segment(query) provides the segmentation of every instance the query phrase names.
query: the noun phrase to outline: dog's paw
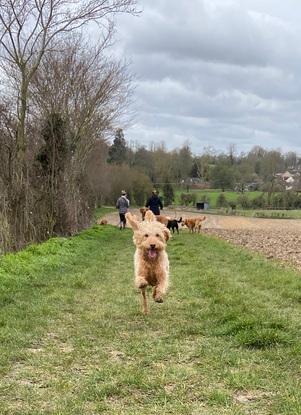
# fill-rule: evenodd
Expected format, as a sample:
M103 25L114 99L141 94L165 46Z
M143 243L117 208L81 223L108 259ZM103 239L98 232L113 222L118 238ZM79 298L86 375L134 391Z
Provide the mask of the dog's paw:
M137 284L137 288L139 289L143 289L147 287L148 284L146 280L140 280Z
M163 303L163 298L159 296L156 296L154 299L155 302L159 303Z

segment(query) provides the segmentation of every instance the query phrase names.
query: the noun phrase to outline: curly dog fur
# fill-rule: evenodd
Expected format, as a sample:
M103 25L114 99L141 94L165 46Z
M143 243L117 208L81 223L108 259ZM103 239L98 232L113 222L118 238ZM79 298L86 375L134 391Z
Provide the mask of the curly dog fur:
M163 225L156 221L155 215L151 211L147 211L143 222L139 222L128 212L126 215L126 219L131 226L134 233L133 240L136 247L136 251L134 256L135 278L135 286L141 290L142 297L143 311L146 315L148 312L148 307L146 293L147 286L153 286L153 298L155 302L162 303L164 294L166 293L168 287L169 269L169 263L166 251L166 243L170 237L170 231Z

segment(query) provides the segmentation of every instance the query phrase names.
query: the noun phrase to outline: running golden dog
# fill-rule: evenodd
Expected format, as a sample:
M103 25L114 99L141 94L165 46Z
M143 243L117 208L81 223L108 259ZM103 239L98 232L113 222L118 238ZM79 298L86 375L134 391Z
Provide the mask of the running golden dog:
M133 240L136 247L136 251L134 256L135 278L135 286L141 290L143 305L143 313L148 314L148 307L146 293L147 286L153 286L153 297L155 302L159 303L163 303L163 297L166 292L168 287L169 271L169 263L166 251L166 243L171 236L169 230L163 225L156 221L155 215L150 211L146 211L144 222L139 222L133 218L132 214L128 212L126 218L134 233Z

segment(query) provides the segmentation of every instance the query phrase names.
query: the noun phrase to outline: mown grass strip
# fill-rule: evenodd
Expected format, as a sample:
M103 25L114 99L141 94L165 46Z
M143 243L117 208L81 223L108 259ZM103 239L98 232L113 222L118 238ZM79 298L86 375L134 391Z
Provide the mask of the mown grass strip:
M121 232L113 227L95 227L70 239L59 238L2 259L0 267L1 277L0 351L1 355L0 412L4 414L90 414L99 413L131 415L136 414L299 414L301 410L300 377L300 274L269 262L263 258L210 237L183 233L173 238L169 245L172 285L164 305L151 304L151 314L145 318L139 310L139 298L132 286L133 265L132 260L133 250L130 231Z

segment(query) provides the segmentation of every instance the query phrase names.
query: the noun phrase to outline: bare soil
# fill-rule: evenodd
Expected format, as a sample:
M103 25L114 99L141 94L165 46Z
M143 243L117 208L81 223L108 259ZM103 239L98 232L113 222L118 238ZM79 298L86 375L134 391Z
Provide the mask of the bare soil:
M275 259L285 263L301 271L301 220L289 219L268 219L241 217L224 216L205 214L207 218L203 225L203 232L224 239L233 244L245 247L253 251L260 252L264 254L268 259ZM183 210L163 210L161 214L175 218L197 216L204 213ZM117 212L105 216L109 224L118 225L119 219ZM131 211L140 217L140 212L134 209Z

